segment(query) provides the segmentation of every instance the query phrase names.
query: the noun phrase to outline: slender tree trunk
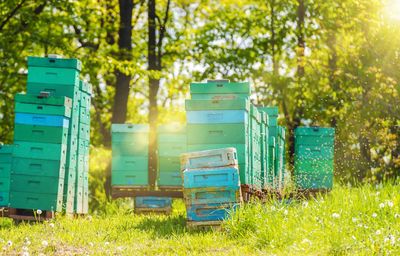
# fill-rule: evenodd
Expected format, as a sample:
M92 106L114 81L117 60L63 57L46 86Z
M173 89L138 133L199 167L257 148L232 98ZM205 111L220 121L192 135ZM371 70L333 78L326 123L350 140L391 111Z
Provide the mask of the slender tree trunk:
M302 100L303 80L305 73L305 67L304 69L305 61L304 57L305 55L305 32L304 34L305 26L305 16L306 8L303 0L297 0L298 5L297 8L297 48L297 69L296 76L299 90L296 96L296 102L300 102ZM301 119L303 116L303 107L298 105L295 107L292 118L288 123L288 130L292 132L301 124ZM293 167L294 161L294 154L295 152L294 137L292 133L289 137L288 144L289 162Z
M118 58L121 60L132 60L132 13L134 5L132 0L119 0L119 11L120 21L118 34L119 34L118 42L119 50L119 54ZM126 119L128 98L129 96L130 84L131 76L123 73L118 70L115 71L116 79L115 92L112 111L112 116L111 123L125 123ZM111 195L111 167L109 163L106 172L105 191L108 197ZM111 142L111 137L109 134L104 140L106 146L110 146Z
M159 88L159 80L154 78L150 73L149 80L149 115L148 117L150 130L149 133L149 183L151 188L155 188L156 179L157 171L157 151L156 134L158 114L157 103L157 96ZM148 71L155 71L160 70L159 60L157 54L156 21L156 4L155 0L148 0L148 67Z

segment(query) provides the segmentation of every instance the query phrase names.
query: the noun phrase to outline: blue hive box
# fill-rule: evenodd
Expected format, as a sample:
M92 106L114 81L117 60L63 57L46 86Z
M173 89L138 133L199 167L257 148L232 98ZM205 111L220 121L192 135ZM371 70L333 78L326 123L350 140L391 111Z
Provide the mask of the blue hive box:
M218 187L225 187L229 188L238 189L240 186L239 176L239 172L237 168L233 167L223 167L219 168L213 168L195 169L185 170L183 174L184 180L184 189L193 188Z
M15 123L18 124L33 125L50 126L63 127L68 128L69 126L69 119L62 116L48 115L33 114L23 113L16 113L15 118Z
M172 206L172 198L168 197L158 197L150 196L148 197L136 197L135 200L135 208L167 208Z
M248 120L248 115L247 111L241 110L203 110L199 111L186 111L187 117L187 122L191 124L199 124L220 123L242 123Z
M191 205L187 206L187 217L188 221L220 221L226 219L232 211L236 211L234 210L239 206L236 204L220 204L216 203L218 204L195 205Z

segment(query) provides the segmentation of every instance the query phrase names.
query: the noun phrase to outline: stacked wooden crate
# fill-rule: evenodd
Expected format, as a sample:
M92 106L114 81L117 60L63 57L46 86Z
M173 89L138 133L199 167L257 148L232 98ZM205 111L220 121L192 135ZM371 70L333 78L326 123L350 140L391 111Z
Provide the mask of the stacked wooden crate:
M187 223L189 227L200 226L217 226L242 202L238 164L237 153L235 148L222 149L202 151L183 154L181 158L181 165L183 178L184 196L187 214Z
M9 200L10 180L12 158L13 146L11 145L0 145L0 208L7 207L9 206Z
M31 95L17 94L15 98L15 120L14 141L13 158L10 181L10 207L19 210L25 210L38 209L49 212L62 211L65 168L67 151L67 141L72 103L71 99L64 97L55 97L51 96L47 93L42 93L37 96ZM18 212L14 211L12 213L18 215Z

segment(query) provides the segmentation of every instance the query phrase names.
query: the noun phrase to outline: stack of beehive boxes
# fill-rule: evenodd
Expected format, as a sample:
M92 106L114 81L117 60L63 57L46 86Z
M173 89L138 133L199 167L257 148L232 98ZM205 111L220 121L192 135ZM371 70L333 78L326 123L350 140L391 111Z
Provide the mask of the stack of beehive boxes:
M77 137L78 147L76 152L76 156L77 162L76 167L75 198L74 202L75 204L74 209L76 213L80 213L84 214L88 213L88 205L89 189L88 185L89 173L89 162L90 140L90 108L91 104L92 88L90 84L80 80L79 87L79 93L78 120L78 132Z
M262 112L267 113L268 117L269 149L269 166L267 174L267 186L270 191L281 192L284 186L285 168L284 158L285 152L285 129L278 125L278 107L261 107L258 109Z
M232 148L221 149L195 152L183 154L181 160L184 191L184 196L187 214L188 226L218 225L224 219L228 216L230 211L234 210L237 205L242 201L241 195L239 174L236 149Z
M15 97L15 119L14 142L13 158L10 182L10 207L17 209L39 209L52 212L62 210L64 181L67 147L67 139L71 114L72 100L65 97L51 97L46 93L42 93L37 96L31 95L17 94Z
M261 116L257 108L253 105L251 105L251 109L250 114L251 112L250 132L251 158L251 172L250 176L252 180L251 184L252 184L254 190L261 191L262 182L261 179L262 172L261 161L262 156L261 153L262 149L261 148Z
M182 190L182 180L180 170L180 154L187 152L187 142L186 129L185 125L175 124L167 124L159 126L157 132L158 154L158 171L157 184L159 188L166 189L173 189Z
M298 127L295 131L295 167L294 171L296 184L296 187L301 190L328 190L332 189L333 181L334 155L334 135L335 131L334 128L310 127Z
M149 184L148 169L148 157L149 125L118 124L112 124L112 187L127 187L147 188Z
M10 180L12 158L13 146L11 145L0 145L0 208L9 206L9 200Z
M261 187L263 191L268 191L269 189L268 178L269 156L269 139L268 122L269 118L267 113L260 111L261 117L262 122L260 127L261 131L261 183Z
M37 143L55 142L63 145L63 152L60 156L50 147L40 154L36 152L31 158L33 167L38 169L38 176L55 175L54 170L57 161L62 171L60 174L63 181L62 202L63 207L67 213L76 213L80 214L88 212L88 185L90 121L90 99L92 94L91 85L80 81L81 62L76 59L67 59L55 57L44 58L38 57L28 57L27 95L16 95L16 113L20 113L16 118L15 137L14 135L15 144L21 144L22 138ZM39 104L43 105L43 111L51 111L44 115L54 115L56 107L60 109L64 108L68 109L68 124L64 123L60 126L55 126L55 117L32 118L31 123L34 127L27 127L27 123L20 124L21 120L26 123L30 117L25 114L40 114ZM28 167L22 165L22 158L27 157L21 151L24 146L19 146L14 154L13 172ZM25 205L26 209L30 208L35 209L40 208L33 202L31 206ZM46 173L39 174L41 167L45 173L52 169L53 173ZM39 151L40 147L34 147L30 149ZM16 203L14 208L20 208ZM82 146L78 148L80 141ZM26 150L30 150L27 145ZM40 122L44 122L42 126ZM67 117L65 112L64 117Z
M251 115L251 105L249 100L250 92L250 88L249 83L236 83L223 80L222 82L217 80L204 83L193 83L190 85L191 99L186 101L187 125L187 132L188 152L195 152L197 151L233 147L237 149L240 178L241 185L252 187L253 183L252 172L252 166L255 165L252 154L258 152L250 147L253 145L251 135L251 123L259 124L259 113ZM254 134L259 134L259 129L254 128Z

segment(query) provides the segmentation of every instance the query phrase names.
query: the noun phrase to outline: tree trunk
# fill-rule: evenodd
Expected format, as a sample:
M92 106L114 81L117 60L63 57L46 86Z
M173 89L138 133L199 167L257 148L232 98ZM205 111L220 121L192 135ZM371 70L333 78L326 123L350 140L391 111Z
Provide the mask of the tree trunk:
M118 34L119 34L118 42L119 50L119 54L118 58L121 60L132 60L132 13L134 5L131 0L119 0L119 11L120 21ZM128 98L129 96L130 84L131 76L123 73L116 69L115 73L116 79L115 92L112 111L112 116L111 123L125 123L126 119ZM111 196L111 167L109 164L106 171L106 176L105 189L107 196ZM106 146L110 146L111 142L110 143L111 137L109 134L104 140Z
M304 31L305 23L305 13L306 9L304 4L304 0L297 0L298 3L297 12L297 69L296 76L299 90L296 96L296 103L301 101L302 97L303 84L303 80L305 73L304 65L305 47L305 35ZM296 104L293 113L292 119L290 119L288 123L289 137L288 144L289 164L293 166L294 164L294 157L295 151L294 138L293 134L295 129L301 124L301 119L303 116L303 107Z
M155 79L151 73L149 76L149 114L148 118L150 131L149 132L149 171L148 175L150 188L154 189L155 187L157 171L157 145L156 134L158 114L157 103L157 97L159 86L159 79ZM148 0L148 33L149 31L148 40L148 71L155 71L160 70L159 60L157 54L156 21L156 4L155 0Z

